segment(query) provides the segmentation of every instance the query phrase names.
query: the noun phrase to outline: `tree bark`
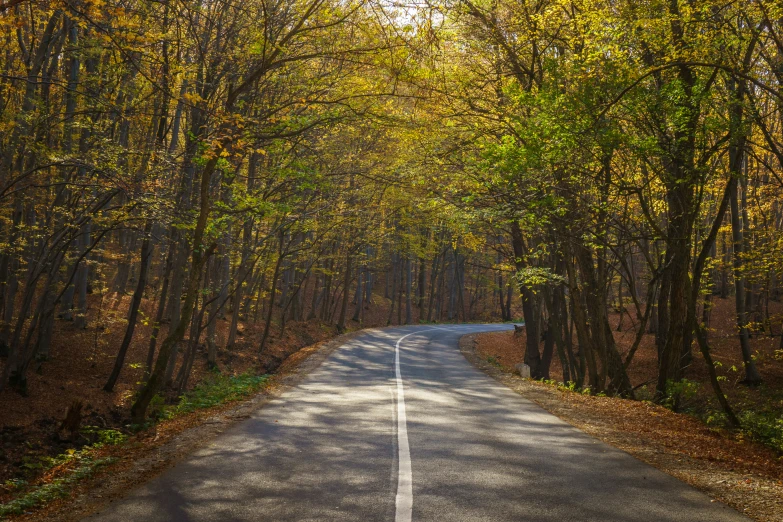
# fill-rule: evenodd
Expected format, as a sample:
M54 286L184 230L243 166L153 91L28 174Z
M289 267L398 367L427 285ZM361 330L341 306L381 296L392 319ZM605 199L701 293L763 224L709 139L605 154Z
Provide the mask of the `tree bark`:
M132 298L129 310L128 324L120 347L115 362L112 372L103 389L107 392L112 392L123 367L127 350L131 343L137 320L138 313L146 286L148 269L151 252L150 234L152 225L152 221L148 220L145 226L144 237L142 244L140 258L140 270L137 285Z

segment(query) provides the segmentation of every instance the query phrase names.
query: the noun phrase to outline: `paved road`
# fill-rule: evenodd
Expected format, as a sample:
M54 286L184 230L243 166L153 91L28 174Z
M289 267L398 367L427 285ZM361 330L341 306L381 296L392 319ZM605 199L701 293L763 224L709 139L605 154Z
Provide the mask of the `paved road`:
M213 443L90 519L98 521L456 521L609 521L646 522L677 521L730 522L748 520L688 486L571 427L473 368L460 354L456 341L465 333L507 328L502 325L464 325L452 327L419 326L370 331L345 344L300 384L220 436Z

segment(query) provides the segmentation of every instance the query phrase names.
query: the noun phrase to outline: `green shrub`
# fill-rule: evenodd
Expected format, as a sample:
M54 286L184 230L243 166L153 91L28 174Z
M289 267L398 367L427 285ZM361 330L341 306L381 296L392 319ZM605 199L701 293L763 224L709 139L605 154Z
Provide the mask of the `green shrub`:
M679 381L668 380L666 386L666 396L662 404L669 409L676 411L686 402L691 400L697 396L701 385L697 382L691 381L687 379L682 379Z
M224 375L216 372L189 392L181 396L179 402L176 406L166 409L164 415L167 419L177 415L211 407L246 397L258 391L268 379L269 375L258 375L247 373L236 376Z
M105 429L94 426L86 426L81 429L82 434L95 436L97 442L91 447L98 447L101 445L116 445L125 442L128 436L119 431L114 429Z
M777 451L783 454L783 418L779 412L746 410L739 414L739 419L742 426L742 430L750 437L771 447Z
M655 398L654 392L649 389L647 385L643 385L635 391L635 396L637 400L645 402L652 402Z

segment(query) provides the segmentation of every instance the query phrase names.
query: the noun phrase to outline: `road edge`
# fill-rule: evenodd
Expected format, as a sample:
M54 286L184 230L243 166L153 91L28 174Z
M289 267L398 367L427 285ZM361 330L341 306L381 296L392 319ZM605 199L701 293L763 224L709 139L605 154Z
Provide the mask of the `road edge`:
M676 455L670 455L655 448L637 448L618 437L616 433L604 431L598 426L581 421L574 416L564 415L563 403L554 396L559 393L565 393L548 386L530 381L490 363L476 352L476 337L481 333L470 333L460 337L458 344L460 352L470 364L509 389L582 432L626 453L636 459L691 486L710 497L713 502L718 502L753 520L760 522L783 522L783 520L768 517L754 509L752 504L742 501L742 495L732 488L738 478L747 476L738 472L723 476L718 480L709 480L700 473L688 472L688 460ZM556 404L562 407L552 407Z
M297 385L326 361L331 354L354 338L365 333L381 331L390 327L374 327L345 333L298 350L285 359L268 384L249 398L223 406L209 412L195 425L169 435L163 443L150 447L137 449L142 457L110 465L78 485L70 497L54 501L30 513L12 518L21 521L71 522L80 520L101 511L112 502L128 495L131 491L168 470L192 454L210 443L223 432L246 419L269 403ZM157 426L150 429L154 434L157 430Z

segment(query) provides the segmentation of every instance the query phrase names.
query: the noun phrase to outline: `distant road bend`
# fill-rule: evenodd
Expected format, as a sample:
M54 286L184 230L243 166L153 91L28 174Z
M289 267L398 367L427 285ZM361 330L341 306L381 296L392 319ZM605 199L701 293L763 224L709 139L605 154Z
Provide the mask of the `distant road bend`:
M679 521L729 522L749 520L679 481L571 427L472 367L459 352L458 339L466 333L505 329L509 325L407 326L366 332L342 346L302 382L182 462L90 519L97 521L456 521L603 521L646 522Z

